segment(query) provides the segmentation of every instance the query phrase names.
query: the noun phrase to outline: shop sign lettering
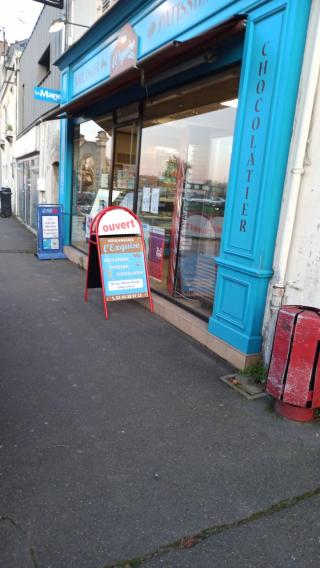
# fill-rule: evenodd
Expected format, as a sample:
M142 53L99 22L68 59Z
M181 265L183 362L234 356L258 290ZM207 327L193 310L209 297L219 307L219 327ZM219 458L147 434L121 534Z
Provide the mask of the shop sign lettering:
M130 227L135 227L135 223L133 219L132 220L124 222L118 223L111 223L103 225L103 231L106 233L119 233L120 229L124 230L125 229L130 229Z
M111 56L111 68L110 73L111 77L116 75L135 65L137 61L138 38L131 25L127 24L120 30L117 42Z
M138 223L134 217L127 211L124 209L116 208L108 211L99 221L99 235L104 235L113 236L127 234L140 234L140 228Z
M34 87L34 97L35 99L47 102L57 103L61 102L62 96L60 91L55 90L46 88L47 87Z
M264 93L266 88L268 72L268 53L270 41L266 41L261 48L261 59L258 66L258 73L255 88L256 97L254 102L253 111L250 128L250 142L247 155L246 164L246 184L241 207L240 227L239 225L240 232L247 232L247 219L250 208L250 195L255 174L256 158L256 153L257 147L256 140L258 132L261 127L261 111L263 107L264 97Z
M74 71L73 76L73 94L75 95L88 88L98 82L108 78L109 74L109 59L110 45L104 49L89 61L83 64Z
M150 23L147 33L149 39L152 39L154 35L162 32L178 24L188 16L192 15L206 4L208 4L210 0L178 0L175 2L166 2L161 6L161 10L157 18L153 19Z

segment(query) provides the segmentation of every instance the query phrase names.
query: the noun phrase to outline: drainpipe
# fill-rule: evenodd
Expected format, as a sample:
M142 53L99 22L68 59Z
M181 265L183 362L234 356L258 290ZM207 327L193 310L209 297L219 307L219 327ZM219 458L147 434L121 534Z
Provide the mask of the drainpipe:
M305 165L310 165L306 155L309 142L310 144L309 133L311 124L315 98L318 84L320 64L320 0L313 0L310 15L299 93L299 100L292 141L292 149L290 153L286 178L277 240L279 244L276 248L274 260L274 274L272 285L270 307L270 318L268 324L268 338L273 338L278 311L282 304L285 292L286 276L294 228L301 185ZM269 339L265 346L264 357L265 362L269 361L271 353L272 343Z

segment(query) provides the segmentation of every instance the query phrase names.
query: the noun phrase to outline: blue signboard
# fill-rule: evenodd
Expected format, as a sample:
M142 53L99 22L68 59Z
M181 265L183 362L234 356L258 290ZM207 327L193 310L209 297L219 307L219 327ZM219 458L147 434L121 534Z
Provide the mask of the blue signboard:
M145 263L142 241L140 236L124 236L111 238L105 237L99 239L100 245L101 260L105 295L108 301L112 301L148 297L148 290L146 274Z
M35 99L56 104L61 102L62 98L61 91L45 88L47 87L34 87L34 97Z
M57 259L65 259L66 257L63 252L63 239L62 216L62 212L63 210L61 205L38 205L38 241L37 239L38 248L37 255L40 260Z

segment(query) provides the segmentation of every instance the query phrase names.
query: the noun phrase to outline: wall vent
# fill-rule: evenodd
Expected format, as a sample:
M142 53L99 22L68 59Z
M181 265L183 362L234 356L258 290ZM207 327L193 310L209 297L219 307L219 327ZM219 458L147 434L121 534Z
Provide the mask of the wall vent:
M98 11L99 15L101 15L108 11L113 5L117 3L118 0L98 0Z

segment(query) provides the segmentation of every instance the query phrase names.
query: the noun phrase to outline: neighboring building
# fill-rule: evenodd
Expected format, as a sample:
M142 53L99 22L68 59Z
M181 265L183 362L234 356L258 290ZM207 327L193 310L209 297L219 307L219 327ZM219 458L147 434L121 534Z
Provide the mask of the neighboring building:
M17 189L17 194L14 212L30 228L36 231L37 227L37 207L39 203L57 203L59 198L58 191L59 165L60 120L47 121L47 116L58 103L41 101L34 98L34 88L60 90L60 73L58 68L53 65L55 61L67 47L76 41L86 30L108 7L108 3L100 0L65 0L63 10L48 6L44 6L21 56L19 83L19 92L17 112L17 138L16 143L10 145L14 150L14 160L16 165ZM84 27L68 24L59 33L49 33L49 27L56 19L63 19L80 24Z
M17 122L17 89L19 70L19 63L22 51L26 45L26 40L13 43L9 46L2 43L0 47L4 49L1 56L0 75L0 187L9 187L12 192L12 205L14 212L16 209L16 174L14 160L14 148L16 136Z
M17 202L16 213L25 224L35 231L37 227L37 204L42 203L56 203L58 199L59 138L60 134L59 121L43 122L45 116L57 104L34 99L34 87L60 90L60 75L58 69L53 66L53 61L63 52L63 33L49 35L48 29L52 21L63 14L60 10L46 6L41 12L31 35L23 51L20 62L18 115L17 138L14 150L17 170Z
M118 1L58 60L65 102L58 111L50 114L63 117L60 156L60 199L66 212L65 240L70 256L80 250L78 262L84 263L87 250L87 224L102 204L121 204L133 209L143 221L148 245L150 274L158 312L239 367L255 361L262 349L262 326L273 261L282 196L310 10L311 0L223 0L217 5L206 0L152 2L148 0ZM106 145L103 155L97 151L103 133ZM198 314L195 319L184 310ZM89 152L82 154L85 143Z

